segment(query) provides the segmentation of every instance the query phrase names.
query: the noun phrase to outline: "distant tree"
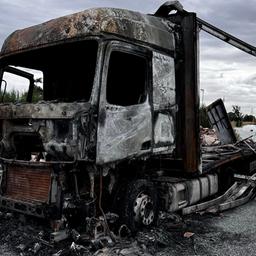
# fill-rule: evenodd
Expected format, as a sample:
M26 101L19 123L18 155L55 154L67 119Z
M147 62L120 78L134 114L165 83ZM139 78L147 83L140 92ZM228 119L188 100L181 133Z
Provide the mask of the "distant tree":
M244 115L243 120L245 122L253 122L255 120L255 116L251 115L246 115L248 114Z
M42 77L38 78L34 80L35 85L33 91L32 102L35 103L41 100L43 100L43 88L38 85L38 84L42 84L43 83L42 78Z
M230 121L235 121L235 114L232 112L228 112L227 115L228 113L228 117Z
M199 110L199 114L200 126L204 127L205 128L209 128L211 127L208 117L207 113L207 109L205 105L202 105Z
M36 85L35 86L33 91L32 102L34 103L39 102L37 101L43 100L43 89L40 87Z
M9 102L15 103L16 102L26 102L27 100L27 98L28 92L21 92L18 90L14 90L14 89L11 91L1 91L0 94L0 102L8 103ZM36 78L34 82L35 84L33 88L32 101L34 103L35 103L41 100L43 100L43 89L37 84L42 83L42 78L38 78L37 80Z
M33 89L32 99L32 103L35 103L41 100L43 100L43 89L39 86L35 85ZM20 102L26 102L27 98L27 92L24 92L20 97Z
M237 127L241 127L242 125L243 118L243 114L241 112L241 107L237 105L233 105L235 106L232 106L233 120L234 122L235 120L236 124Z
M15 102L19 101L20 97L20 92L15 90L13 90L9 92L7 90L5 93L1 92L0 95L0 101L5 103L10 102Z

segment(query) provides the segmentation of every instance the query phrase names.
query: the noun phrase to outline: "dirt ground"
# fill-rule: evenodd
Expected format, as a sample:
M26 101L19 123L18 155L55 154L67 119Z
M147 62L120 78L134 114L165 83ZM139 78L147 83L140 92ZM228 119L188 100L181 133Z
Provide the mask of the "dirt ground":
M150 256L151 255L161 256L168 255L172 256L177 255L181 256L196 255L219 255L224 256L235 255L255 255L256 247L255 235L256 229L256 217L255 213L256 207L256 199L247 204L236 209L232 210L216 215L202 214L204 215L195 214L182 219L175 215L166 216L161 219L159 227L148 230L140 231L135 238L128 237L124 239L120 239L110 247L97 250L91 247L75 243L71 240L67 240L53 247L45 242L49 237L47 237L47 231L44 227L44 223L40 223L36 220L27 219L22 216L4 212L0 213L0 255L12 256L21 255L53 255L57 256L68 255L85 255L106 256L125 255L129 256L136 255Z

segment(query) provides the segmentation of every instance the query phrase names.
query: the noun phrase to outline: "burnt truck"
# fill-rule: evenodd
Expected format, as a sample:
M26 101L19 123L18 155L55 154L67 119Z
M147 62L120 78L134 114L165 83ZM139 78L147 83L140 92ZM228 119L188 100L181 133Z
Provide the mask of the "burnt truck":
M86 225L88 219L100 216L107 218L107 212L114 213L132 230L156 223L159 211L189 213L214 205L226 209L248 201L254 193L253 181L256 168L256 146L251 140L237 140L229 121L223 103L220 99L208 107L208 115L211 123L219 135L221 145L204 147L200 143L199 110L199 50L198 37L201 29L255 56L255 48L198 18L195 13L184 10L179 2L171 1L162 5L153 16L132 11L110 8L91 9L67 16L51 20L42 24L16 31L5 40L0 55L1 100L0 109L0 163L0 207L50 220L57 223L65 222L67 226ZM8 103L5 99L7 90L15 83L15 79L6 80L9 74L27 81L26 97L23 101ZM33 97L36 91L35 74L29 70L43 73L40 97ZM236 200L225 202L232 195Z

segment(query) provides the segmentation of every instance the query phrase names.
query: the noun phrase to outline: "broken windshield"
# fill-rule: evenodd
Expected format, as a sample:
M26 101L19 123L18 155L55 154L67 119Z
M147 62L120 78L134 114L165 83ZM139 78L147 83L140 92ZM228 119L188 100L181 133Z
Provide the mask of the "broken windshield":
M89 40L85 41L81 41L72 43L66 43L61 45L53 46L31 51L24 53L11 56L5 59L6 65L5 67L12 66L16 66L29 69L33 69L41 71L43 75L43 100L50 101L66 102L81 101L89 101L91 95L95 72L97 55L98 43L93 40Z

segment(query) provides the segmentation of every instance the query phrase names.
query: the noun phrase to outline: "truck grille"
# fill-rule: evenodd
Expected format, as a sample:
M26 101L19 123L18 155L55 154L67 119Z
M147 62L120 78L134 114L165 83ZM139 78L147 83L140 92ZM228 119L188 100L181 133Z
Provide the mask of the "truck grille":
M51 170L43 168L22 166L13 166L9 165L7 172L7 183L6 196L13 199L23 201L33 202L34 201L47 203L49 196L49 192L51 180Z

